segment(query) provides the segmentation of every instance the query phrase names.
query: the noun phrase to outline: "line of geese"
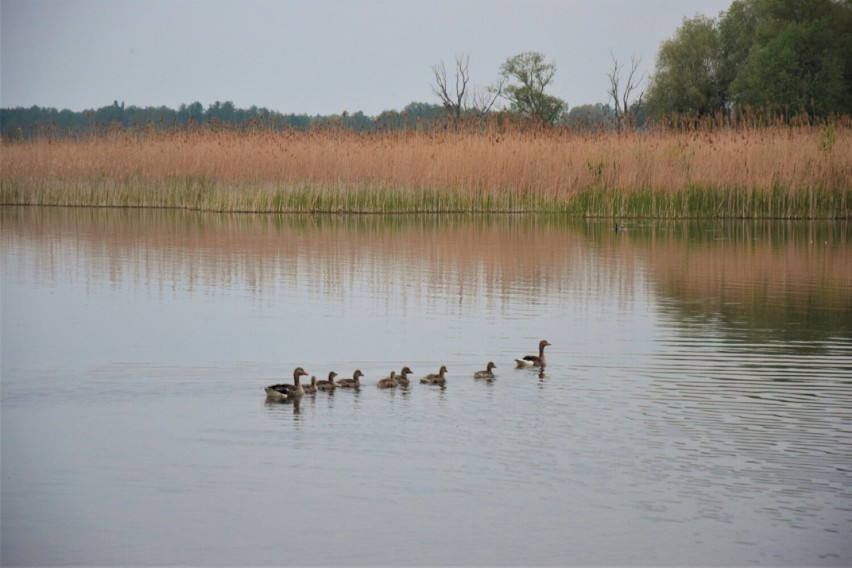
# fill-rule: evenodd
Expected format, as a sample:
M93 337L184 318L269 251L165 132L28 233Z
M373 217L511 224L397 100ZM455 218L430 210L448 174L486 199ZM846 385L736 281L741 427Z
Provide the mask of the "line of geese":
M344 378L335 380L338 375L333 371L329 372L327 380L317 380L315 376L311 377L311 382L307 385L301 384L301 377L310 375L301 367L296 367L293 374L293 384L286 383L271 385L264 388L268 400L291 400L299 398L305 394L311 394L320 391L333 391L338 388L345 389L360 389L363 373L359 370L354 371L352 378ZM404 366L398 375L395 371L391 371L390 375L378 381L375 386L383 389L399 387L407 388L411 382L410 376L413 372L408 366ZM546 365L544 351L545 347L551 345L547 340L541 340L539 344L539 355L528 355L514 360L518 368L537 367L543 370ZM447 366L442 365L437 373L428 374L420 379L420 384L435 385L444 387L446 383ZM473 374L474 378L492 381L495 377L493 370L498 367L490 360L484 370L477 371Z

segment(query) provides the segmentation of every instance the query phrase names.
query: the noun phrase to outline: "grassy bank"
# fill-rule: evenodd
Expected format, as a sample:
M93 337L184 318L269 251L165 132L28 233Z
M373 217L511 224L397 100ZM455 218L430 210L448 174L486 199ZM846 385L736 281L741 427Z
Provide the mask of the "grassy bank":
M852 212L852 132L845 126L656 133L580 135L560 131L461 133L412 132L363 135L342 130L306 133L201 131L166 134L117 132L89 139L3 143L0 176L0 204L148 207L169 207L216 211L291 212L432 212L461 211L505 212L524 211L563 212L578 215L624 217L681 217L850 218Z

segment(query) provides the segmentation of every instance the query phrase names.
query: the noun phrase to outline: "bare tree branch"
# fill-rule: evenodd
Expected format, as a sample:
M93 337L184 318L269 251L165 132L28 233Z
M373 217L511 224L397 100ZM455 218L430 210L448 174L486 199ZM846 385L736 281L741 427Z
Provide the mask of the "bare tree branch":
M611 56L613 64L612 70L607 75L610 82L610 86L608 93L613 101L616 113L618 116L620 109L620 103L619 99L620 93L619 87L620 81L620 64L611 51Z
M641 63L641 58L633 54L631 57L630 69L628 74L626 83L622 89L621 82L622 69L620 63L611 52L613 63L612 69L607 75L610 82L610 87L607 92L613 101L618 128L621 129L624 123L628 118L632 118L631 106L634 104L641 104L644 92L639 93L638 100L631 101L631 97L636 90L643 79L644 75L637 78L638 69Z
M459 120L462 113L467 110L468 94L467 87L470 79L469 70L469 56L457 56L455 61L454 87L451 91L448 80L446 68L443 62L432 66L435 83L432 88L434 94L439 97L444 107Z
M439 97L443 105L449 110L453 110L453 102L447 89L446 69L443 60L440 65L436 64L432 66L432 69L435 81L435 85L432 86L433 93Z
M497 100L502 96L504 87L507 80L506 77L501 76L494 84L484 89L478 89L474 91L470 110L482 116L490 112Z
M631 65L630 70L625 87L622 99L623 105L623 112L625 113L629 112L629 102L631 93L638 88L638 84L644 79L644 75L637 80L635 78L638 68L641 63L641 58L633 54L631 57ZM644 92L639 94L639 101L641 102Z

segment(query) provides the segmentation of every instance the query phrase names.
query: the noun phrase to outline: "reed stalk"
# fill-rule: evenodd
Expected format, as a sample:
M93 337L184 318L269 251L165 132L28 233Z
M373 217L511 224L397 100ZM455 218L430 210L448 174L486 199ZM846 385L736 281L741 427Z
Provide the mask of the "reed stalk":
M0 144L0 204L126 207L162 207L209 211L369 213L489 212L558 212L581 216L678 218L849 218L852 207L852 128L842 123L828 127L783 126L754 129L662 130L644 133L577 134L559 130L416 131L363 134L342 130L303 132L253 131L115 132L79 140L35 140Z

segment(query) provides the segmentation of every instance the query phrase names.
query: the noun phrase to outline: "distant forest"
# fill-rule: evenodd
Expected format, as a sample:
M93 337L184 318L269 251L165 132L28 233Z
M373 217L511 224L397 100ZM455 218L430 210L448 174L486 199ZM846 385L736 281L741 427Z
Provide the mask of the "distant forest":
M205 109L201 103L181 104L177 110L163 106L155 107L128 106L115 100L112 105L79 112L37 106L0 109L0 135L5 140L17 140L48 137L55 138L73 138L108 132L110 129L171 131L189 128L231 128L237 130L268 129L275 130L307 130L321 128L342 128L360 132L388 131L419 128L424 130L446 127L455 119L443 105L413 102L400 111L388 110L374 117L368 116L361 112L326 115L286 114L254 106L247 109L238 108L230 101L213 103ZM583 130L607 130L615 125L615 112L608 104L574 106L563 118L560 124ZM506 111L495 111L484 116L472 113L469 117L461 116L464 121L499 120L506 115Z

